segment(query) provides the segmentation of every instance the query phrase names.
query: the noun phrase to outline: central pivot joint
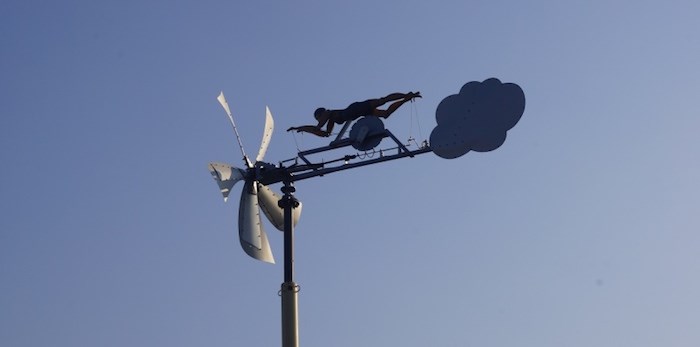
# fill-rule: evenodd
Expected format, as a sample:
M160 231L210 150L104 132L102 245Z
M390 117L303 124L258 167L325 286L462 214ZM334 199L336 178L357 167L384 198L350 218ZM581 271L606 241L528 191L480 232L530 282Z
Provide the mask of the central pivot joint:
M284 195L278 202L278 206L284 209L286 209L288 206L292 208L297 208L299 205L299 201L295 198L293 194L296 190L291 182L285 182L285 185L280 189Z

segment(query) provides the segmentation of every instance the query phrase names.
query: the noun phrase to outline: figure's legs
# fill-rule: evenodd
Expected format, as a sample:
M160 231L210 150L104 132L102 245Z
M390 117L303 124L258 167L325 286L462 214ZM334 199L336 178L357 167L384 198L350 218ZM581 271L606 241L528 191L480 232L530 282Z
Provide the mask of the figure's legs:
M410 93L406 94L402 93L394 93L389 95L384 98L377 100L388 100L377 106L379 106L389 101L400 100L393 103L385 110L375 108L372 114L378 117L387 118L401 106L408 101L409 101L416 97L421 97L419 92L415 93Z
M373 111L373 115L377 116L378 117L387 118L401 106L406 102L410 100L411 99L405 98L403 99L395 102L390 105L386 110L378 109L375 108Z
M388 102L402 99L406 98L409 94L399 93L393 93L381 98L377 99L373 99L367 100L371 105L374 109L385 104Z

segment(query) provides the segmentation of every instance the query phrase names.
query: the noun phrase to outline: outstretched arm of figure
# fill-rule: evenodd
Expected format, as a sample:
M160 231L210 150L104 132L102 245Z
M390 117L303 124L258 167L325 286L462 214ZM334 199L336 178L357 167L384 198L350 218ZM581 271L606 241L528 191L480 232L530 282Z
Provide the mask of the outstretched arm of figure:
M311 125L307 125L305 126L295 127L291 127L287 129L287 131L306 132L319 136L323 137L327 137L330 136L330 131L325 131L320 128L316 126Z

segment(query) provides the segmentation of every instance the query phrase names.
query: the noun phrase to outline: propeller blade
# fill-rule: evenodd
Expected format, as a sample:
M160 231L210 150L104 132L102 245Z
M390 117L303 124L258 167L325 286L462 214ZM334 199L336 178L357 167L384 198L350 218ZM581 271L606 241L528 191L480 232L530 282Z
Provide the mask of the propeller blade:
M274 260L266 233L263 228L259 212L256 182L250 181L246 181L241 197L239 208L239 237L241 245L245 252L250 256L258 260L274 264Z
M211 163L207 165L212 176L217 183L224 198L224 201L227 201L229 195L232 188L236 183L244 178L245 171L242 170L223 163Z
M262 161L264 157L270 142L274 128L274 121L268 106L266 108L266 117L264 131L261 143L261 145L256 158L256 162Z
M225 98L223 91L222 90L217 98L217 99L222 106L226 112L228 116L232 118L232 115L228 104Z
M258 183L258 201L265 215L272 224L280 231L284 231L284 209L278 206L278 201L282 198L266 186ZM301 201L298 206L292 210L292 218L294 227L298 222L300 217L302 206Z
M228 104L225 98L223 91L221 91L217 99L227 113L229 119L232 126L237 139L240 150L243 156L243 159L249 169L253 167L253 162L252 164L247 156L246 156L240 137L238 133L237 128Z

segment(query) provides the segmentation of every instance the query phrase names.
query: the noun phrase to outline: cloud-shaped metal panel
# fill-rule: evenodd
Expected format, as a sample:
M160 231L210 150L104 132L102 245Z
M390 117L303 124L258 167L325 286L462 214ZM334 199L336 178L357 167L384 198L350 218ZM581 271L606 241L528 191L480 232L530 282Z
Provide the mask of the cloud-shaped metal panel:
M504 143L507 131L516 125L524 112L525 104L525 97L523 91L518 85L511 83L503 83L494 77L481 82L472 81L464 85L458 94L451 95L442 100L436 111L436 117L437 125L430 135L430 147L435 154L443 158L450 159L457 158L472 150L479 152L485 152L493 150L499 147Z

